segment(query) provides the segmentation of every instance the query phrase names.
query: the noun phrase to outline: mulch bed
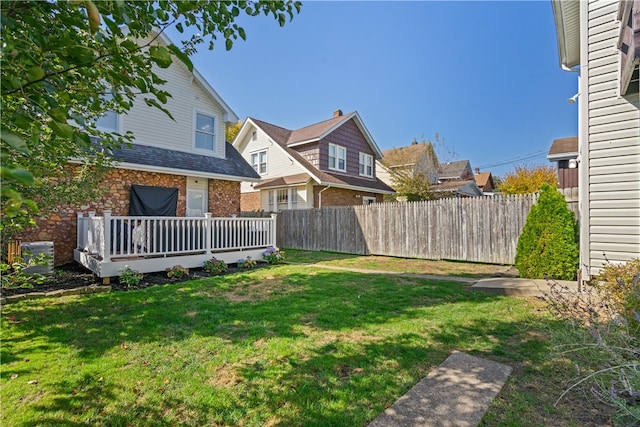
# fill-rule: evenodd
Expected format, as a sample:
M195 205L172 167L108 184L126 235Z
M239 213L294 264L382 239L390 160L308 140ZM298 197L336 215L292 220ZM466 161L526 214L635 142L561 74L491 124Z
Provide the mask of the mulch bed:
M102 285L102 279L97 277L89 270L78 264L73 263L61 266L55 268L53 274L49 275L44 283L36 285L32 288L1 289L1 296L5 297L14 295L27 294L34 292L47 292L59 290L70 289L95 285ZM140 283L135 286L129 286L119 283L118 278L112 278L110 285L112 291L127 291L147 288L153 286L170 284L216 276L199 268L189 270L189 274L179 278L173 277L168 277L166 272L145 273ZM247 269L237 267L235 264L230 264L226 274L247 271ZM253 269L266 267L269 264L263 263L259 263Z

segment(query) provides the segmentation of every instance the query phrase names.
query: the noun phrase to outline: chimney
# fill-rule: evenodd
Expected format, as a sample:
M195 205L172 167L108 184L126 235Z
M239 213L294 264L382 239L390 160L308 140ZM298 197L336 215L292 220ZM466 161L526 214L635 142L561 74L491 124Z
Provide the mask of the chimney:
M333 112L333 117L336 118L342 116L343 114L342 110L338 109Z
M475 168L475 173L476 175L480 174L480 170L479 168Z

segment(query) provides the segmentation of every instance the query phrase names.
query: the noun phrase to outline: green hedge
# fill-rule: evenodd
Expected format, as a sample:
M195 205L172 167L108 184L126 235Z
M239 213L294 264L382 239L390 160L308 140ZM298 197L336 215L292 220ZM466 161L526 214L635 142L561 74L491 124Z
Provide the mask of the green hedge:
M537 204L533 206L527 218L523 231L518 240L515 262L521 277L564 280L575 280L579 263L579 249L577 239L577 226L574 214L568 208L564 197L559 191L545 184L541 189Z

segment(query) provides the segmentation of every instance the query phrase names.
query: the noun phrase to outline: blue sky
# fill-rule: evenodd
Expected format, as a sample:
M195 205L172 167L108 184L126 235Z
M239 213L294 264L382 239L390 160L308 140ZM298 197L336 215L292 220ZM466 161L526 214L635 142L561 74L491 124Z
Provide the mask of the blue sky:
M357 110L381 150L408 145L415 139L432 139L437 132L445 141L446 148L457 154L441 153L445 160L469 159L472 166L501 175L518 165L547 164L546 154L553 139L577 134L577 106L566 102L577 90L577 75L560 70L550 1L448 2L317 2L303 2L301 13L283 27L265 16L244 18L239 22L247 31L247 42L237 41L230 52L220 47L211 52L203 48L194 56L194 64L241 119L251 116L286 128L295 129L330 118L335 108L348 112Z

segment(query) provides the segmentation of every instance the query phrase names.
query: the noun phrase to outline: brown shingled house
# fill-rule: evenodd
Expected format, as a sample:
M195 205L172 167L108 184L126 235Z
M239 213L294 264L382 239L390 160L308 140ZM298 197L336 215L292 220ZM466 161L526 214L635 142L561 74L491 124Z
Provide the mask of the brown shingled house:
M356 111L344 115L341 110L335 110L333 118L295 130L286 129L254 118L248 118L244 123L233 144L261 177L260 183L254 184L247 182L241 185L241 210L246 211L276 211L280 210L368 204L382 201L384 194L393 194L393 189L376 177L375 160L381 158L381 152Z
M578 188L578 165L577 161L578 153L578 136L563 138L554 140L547 156L548 160L557 163L558 188L563 189Z

